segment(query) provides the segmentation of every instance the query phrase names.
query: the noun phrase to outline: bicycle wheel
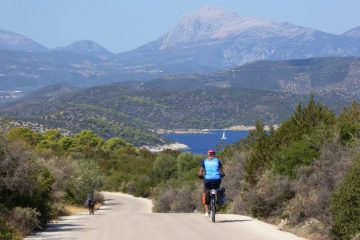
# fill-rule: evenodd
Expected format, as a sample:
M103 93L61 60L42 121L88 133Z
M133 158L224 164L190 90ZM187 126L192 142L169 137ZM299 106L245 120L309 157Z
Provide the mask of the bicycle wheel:
M215 201L213 198L211 201L211 208L210 206L211 210L211 218L213 223L215 223L215 219L216 209Z

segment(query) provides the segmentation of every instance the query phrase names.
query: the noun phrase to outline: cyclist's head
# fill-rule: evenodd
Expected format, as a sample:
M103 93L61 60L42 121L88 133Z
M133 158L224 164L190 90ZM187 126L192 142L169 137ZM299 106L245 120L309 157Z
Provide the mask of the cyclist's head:
M208 156L215 156L216 154L216 153L213 149L209 149L208 152Z

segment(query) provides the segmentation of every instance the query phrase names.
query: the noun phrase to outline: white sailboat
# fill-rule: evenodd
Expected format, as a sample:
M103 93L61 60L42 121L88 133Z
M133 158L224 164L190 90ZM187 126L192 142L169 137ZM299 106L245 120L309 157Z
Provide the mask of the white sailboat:
M225 134L225 132L224 130L221 138L221 140L226 140L227 138Z

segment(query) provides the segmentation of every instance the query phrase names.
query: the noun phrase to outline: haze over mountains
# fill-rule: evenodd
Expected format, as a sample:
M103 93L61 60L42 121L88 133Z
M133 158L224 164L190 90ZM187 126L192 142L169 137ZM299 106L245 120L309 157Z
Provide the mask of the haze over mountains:
M329 56L360 56L359 28L355 28L341 35L328 34L317 30L285 23L279 23L252 17L245 17L221 9L205 6L199 10L182 17L174 27L158 39L133 50L124 53L114 54L98 44L89 40L78 41L65 47L61 47L50 50L31 40L18 34L5 31L0 31L0 81L3 89L10 89L24 87L36 88L53 83L64 82L80 86L89 86L127 80L148 80L171 74L194 73L207 73L226 69L257 60L280 60Z

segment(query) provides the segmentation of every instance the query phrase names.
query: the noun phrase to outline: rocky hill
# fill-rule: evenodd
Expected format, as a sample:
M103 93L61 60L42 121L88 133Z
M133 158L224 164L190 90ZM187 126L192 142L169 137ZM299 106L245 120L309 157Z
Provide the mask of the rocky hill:
M136 63L156 63L160 65L165 64L169 66L197 66L197 71L201 72L204 68L213 69L223 69L258 60L275 60L304 58L328 56L360 56L360 42L348 35L335 35L316 30L287 23L280 23L253 17L244 17L232 12L206 6L197 11L184 16L172 29L157 40L129 52L117 54L120 60Z
M26 37L19 34L8 31L2 30L0 28L0 49L29 52L41 52L48 51L48 49L40 44Z
M100 58L112 57L114 54L100 45L95 42L88 40L81 40L68 45L69 46L64 47L60 47L53 50L54 51L61 51L73 53L81 54L99 57Z

